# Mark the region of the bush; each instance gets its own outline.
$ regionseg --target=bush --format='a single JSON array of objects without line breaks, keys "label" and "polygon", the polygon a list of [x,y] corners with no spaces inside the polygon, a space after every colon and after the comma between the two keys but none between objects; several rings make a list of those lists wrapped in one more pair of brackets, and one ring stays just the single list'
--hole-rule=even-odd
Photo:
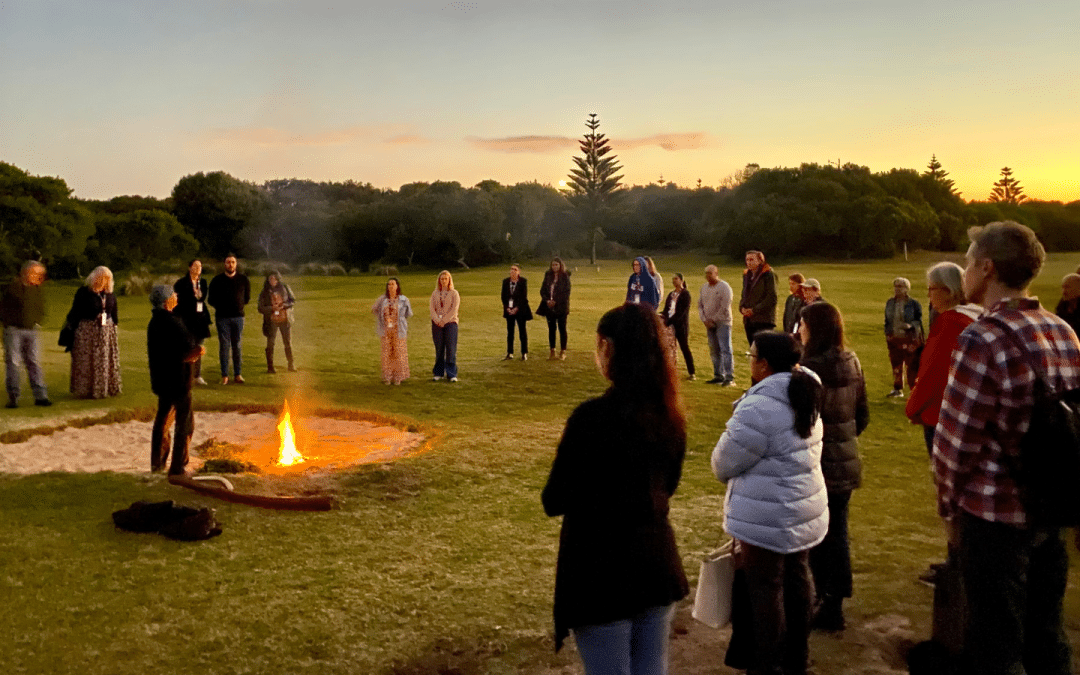
[{"label": "bush", "polygon": [[119,283],[117,289],[118,295],[129,296],[144,296],[148,295],[155,285],[167,285],[171,288],[175,279],[171,276],[167,275],[153,275],[143,267],[141,270],[131,273],[128,278]]},{"label": "bush", "polygon": [[376,276],[395,276],[399,274],[397,267],[393,266],[384,266],[376,269]]}]

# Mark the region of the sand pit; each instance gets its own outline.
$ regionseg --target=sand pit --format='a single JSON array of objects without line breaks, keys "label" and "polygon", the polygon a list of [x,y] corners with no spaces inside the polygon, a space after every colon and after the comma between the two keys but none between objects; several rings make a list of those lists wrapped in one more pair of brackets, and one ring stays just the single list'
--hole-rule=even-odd
[{"label": "sand pit", "polygon": [[[340,469],[356,465],[391,461],[418,452],[423,446],[425,435],[371,422],[318,417],[295,419],[298,447],[307,460],[302,464],[288,469],[276,468],[273,464],[279,442],[277,428],[278,416],[270,413],[247,414],[212,412],[196,412],[192,449],[210,439],[247,448],[243,458],[270,474],[297,473]],[[84,428],[66,428],[49,435],[37,435],[22,443],[0,444],[0,473],[29,474],[49,472],[90,472],[109,471],[129,473],[148,473],[150,466],[150,443],[152,422],[129,421],[115,424],[100,424]],[[196,469],[204,462],[193,451],[188,469]]]}]

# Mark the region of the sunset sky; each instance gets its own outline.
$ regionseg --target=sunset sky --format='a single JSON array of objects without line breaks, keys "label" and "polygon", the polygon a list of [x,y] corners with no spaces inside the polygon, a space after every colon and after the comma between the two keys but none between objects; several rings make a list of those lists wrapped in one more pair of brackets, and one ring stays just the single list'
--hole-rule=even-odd
[{"label": "sunset sky", "polygon": [[488,178],[507,184],[533,180],[554,185],[566,178],[589,112],[597,112],[632,185],[670,179],[684,186],[713,185],[750,162],[767,167],[848,161],[879,171],[897,167],[923,169],[934,153],[967,199],[985,199],[1003,166],[1010,166],[1031,198],[1080,200],[1080,4],[1079,0],[997,1],[760,0],[749,2],[484,1],[297,2],[282,0],[0,0],[0,159],[37,175],[61,176],[79,197],[105,199],[125,193],[166,197],[184,174],[221,170],[257,184],[274,177],[366,182],[391,189],[412,181],[453,180],[469,186]]}]

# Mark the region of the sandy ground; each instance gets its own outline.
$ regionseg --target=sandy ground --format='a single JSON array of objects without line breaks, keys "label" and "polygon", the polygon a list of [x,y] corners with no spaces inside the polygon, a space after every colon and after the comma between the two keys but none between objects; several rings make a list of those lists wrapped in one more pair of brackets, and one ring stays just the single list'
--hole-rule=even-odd
[{"label": "sandy ground", "polygon": [[[151,423],[132,421],[119,424],[101,424],[81,429],[67,428],[48,435],[37,435],[22,443],[0,445],[0,472],[22,474],[50,472],[89,472],[110,471],[130,473],[147,473],[150,468]],[[298,444],[308,459],[305,468],[341,468],[349,465],[389,461],[414,452],[423,442],[424,436],[366,422],[317,418],[296,419]],[[270,456],[279,443],[277,415],[197,412],[191,447],[195,447],[209,439],[250,447],[255,455],[249,460],[258,465],[271,464]],[[203,461],[192,453],[189,469],[197,469]]]}]

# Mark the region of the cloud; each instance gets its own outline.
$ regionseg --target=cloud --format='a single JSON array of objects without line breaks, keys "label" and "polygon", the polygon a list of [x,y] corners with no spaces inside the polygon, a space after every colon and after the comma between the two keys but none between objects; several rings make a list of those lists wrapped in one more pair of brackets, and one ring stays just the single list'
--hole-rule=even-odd
[{"label": "cloud", "polygon": [[[560,136],[528,135],[489,139],[477,138],[468,138],[467,142],[476,147],[497,152],[516,153],[540,153],[573,151],[578,148],[579,138]],[[638,138],[609,138],[614,149],[619,150],[630,150],[642,147],[658,146],[669,151],[701,149],[712,145],[712,138],[706,132],[688,132],[684,133],[664,133]]]},{"label": "cloud", "polygon": [[398,125],[378,125],[376,126],[355,126],[315,132],[292,131],[270,127],[250,128],[235,128],[211,130],[204,135],[205,141],[217,145],[228,145],[264,149],[303,147],[319,147],[342,146],[360,142],[380,141],[389,145],[414,145],[430,143],[428,139],[416,134],[408,133]]}]

